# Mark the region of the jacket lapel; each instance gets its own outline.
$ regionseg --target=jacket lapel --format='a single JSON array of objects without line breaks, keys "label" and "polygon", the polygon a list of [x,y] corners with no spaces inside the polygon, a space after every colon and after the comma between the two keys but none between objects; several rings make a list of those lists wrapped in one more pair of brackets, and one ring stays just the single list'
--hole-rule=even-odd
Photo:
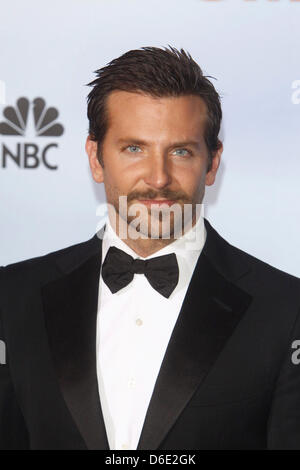
[{"label": "jacket lapel", "polygon": [[101,262],[101,250],[102,244],[96,234],[92,239],[84,244],[79,244],[77,250],[71,250],[58,259],[57,263],[63,275],[42,287],[42,292],[46,327],[52,358],[63,396],[69,410],[79,430],[88,449],[109,449],[99,398],[96,365],[96,327],[99,279]]},{"label": "jacket lapel", "polygon": [[223,348],[253,298],[230,281],[245,274],[250,269],[238,259],[234,261],[233,254],[228,252],[230,245],[222,239],[205,218],[205,224],[207,231],[207,239],[203,250],[200,255],[190,283],[162,363],[148,409],[137,449],[142,450],[147,449],[151,450],[157,449],[196,390],[201,384],[212,367]]},{"label": "jacket lapel", "polygon": [[[137,449],[157,449],[213,365],[251,301],[251,297],[233,283],[250,269],[230,248],[230,245],[220,237],[206,219],[204,219],[207,232],[207,239],[196,266],[164,357],[147,412]],[[62,276],[42,287],[46,326],[53,360],[64,399],[88,449],[109,449],[99,397],[96,364],[96,324],[101,255],[103,227],[100,233],[84,244],[79,244],[77,251],[73,248],[57,260]]]}]

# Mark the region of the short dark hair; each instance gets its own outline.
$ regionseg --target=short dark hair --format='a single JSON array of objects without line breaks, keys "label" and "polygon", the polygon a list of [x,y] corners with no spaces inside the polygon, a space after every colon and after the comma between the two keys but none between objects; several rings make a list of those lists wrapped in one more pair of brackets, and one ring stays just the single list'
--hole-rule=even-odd
[{"label": "short dark hair", "polygon": [[178,50],[168,44],[169,48],[147,47],[129,51],[108,63],[106,66],[95,71],[97,78],[86,85],[93,87],[87,98],[88,105],[87,114],[89,121],[89,132],[90,138],[98,143],[98,160],[104,167],[101,150],[101,146],[108,127],[108,118],[106,106],[106,100],[111,91],[118,90],[133,92],[140,92],[155,97],[162,97],[190,95],[200,96],[206,104],[208,114],[204,137],[209,153],[209,163],[207,172],[211,169],[212,158],[214,153],[220,148],[221,143],[218,138],[222,117],[220,98],[212,83],[207,79],[215,77],[204,76],[200,67],[192,58],[190,54],[182,49]]}]

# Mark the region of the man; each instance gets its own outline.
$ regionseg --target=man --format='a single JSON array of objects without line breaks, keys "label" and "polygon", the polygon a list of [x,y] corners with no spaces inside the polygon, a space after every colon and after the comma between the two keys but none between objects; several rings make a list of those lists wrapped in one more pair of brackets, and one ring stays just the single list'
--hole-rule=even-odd
[{"label": "man", "polygon": [[300,369],[298,352],[300,341],[300,280],[276,269],[231,245],[222,238],[198,210],[202,203],[206,186],[214,184],[222,152],[222,144],[218,138],[222,114],[219,97],[214,87],[188,53],[181,49],[146,47],[126,53],[98,71],[88,98],[89,133],[86,148],[94,181],[104,184],[109,212],[105,226],[90,240],[41,257],[6,266],[1,271],[1,338],[6,347],[6,359],[0,367],[1,448],[40,449],[166,449],[177,450],[200,449],[300,449]]}]

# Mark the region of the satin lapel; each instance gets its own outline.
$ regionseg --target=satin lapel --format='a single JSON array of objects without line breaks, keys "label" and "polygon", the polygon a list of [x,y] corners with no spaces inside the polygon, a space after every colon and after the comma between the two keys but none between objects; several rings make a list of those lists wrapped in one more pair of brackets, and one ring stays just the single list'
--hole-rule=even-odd
[{"label": "satin lapel", "polygon": [[[222,240],[206,220],[208,232],[205,248],[200,255],[164,357],[147,412],[137,450],[147,449],[152,450],[157,449],[198,387],[199,387],[221,352],[226,342],[232,333],[253,298],[227,279],[216,269],[211,261],[216,254],[226,256],[221,248]],[[233,269],[231,275],[235,271],[235,276],[248,269],[239,265],[238,261],[232,264]],[[219,268],[226,270],[225,264]]]},{"label": "satin lapel", "polygon": [[68,408],[84,440],[88,449],[109,449],[99,398],[96,365],[96,326],[99,280],[101,261],[101,250],[102,244],[96,236],[77,251],[76,247],[57,262],[64,272],[63,276],[43,286],[42,290],[46,327],[52,356],[62,393]]}]

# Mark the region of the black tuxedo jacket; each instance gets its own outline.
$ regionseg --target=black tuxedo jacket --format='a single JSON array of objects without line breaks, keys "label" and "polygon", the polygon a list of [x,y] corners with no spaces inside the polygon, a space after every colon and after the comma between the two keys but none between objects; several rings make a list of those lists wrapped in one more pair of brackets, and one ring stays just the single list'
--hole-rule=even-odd
[{"label": "black tuxedo jacket", "polygon": [[[150,402],[137,449],[193,450],[198,449],[300,449],[300,359],[294,342],[300,339],[300,280],[274,268],[231,245],[221,237],[205,218],[207,239],[196,266],[165,354]],[[6,362],[0,366],[0,448],[8,449],[109,449],[101,408],[96,371],[96,322],[102,241],[96,234],[92,239],[47,255],[0,268],[0,299],[1,327],[0,337],[6,344]]]}]

